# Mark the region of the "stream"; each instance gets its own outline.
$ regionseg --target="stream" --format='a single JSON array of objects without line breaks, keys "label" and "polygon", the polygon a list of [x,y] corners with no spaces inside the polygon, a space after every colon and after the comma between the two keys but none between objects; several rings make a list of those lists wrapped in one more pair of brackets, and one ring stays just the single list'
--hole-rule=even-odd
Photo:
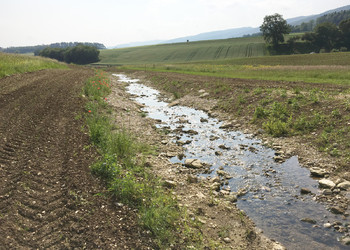
[{"label": "stream", "polygon": [[[299,192],[301,188],[306,188],[316,195],[320,193],[317,180],[311,178],[309,170],[300,166],[297,155],[292,157],[283,163],[276,163],[274,159],[275,151],[263,145],[262,141],[249,134],[245,134],[240,131],[230,131],[221,128],[223,123],[215,118],[210,117],[206,112],[183,106],[175,106],[169,107],[169,103],[159,100],[159,91],[138,83],[138,79],[130,79],[124,75],[115,75],[120,81],[128,83],[127,92],[133,95],[134,100],[146,106],[142,109],[150,118],[162,121],[156,126],[161,129],[165,128],[169,130],[174,142],[182,141],[188,143],[183,146],[185,150],[183,159],[179,159],[177,156],[170,159],[172,163],[184,163],[184,159],[197,159],[211,165],[211,174],[200,174],[205,177],[209,176],[216,177],[216,171],[220,169],[228,173],[231,177],[223,188],[229,188],[233,192],[242,192],[246,194],[238,198],[237,207],[246,213],[264,233],[268,237],[279,241],[288,249],[350,249],[338,240],[344,235],[331,228],[325,228],[323,224],[328,223],[338,222],[345,226],[349,225],[349,219],[329,212],[324,204],[316,202],[314,196],[309,194],[303,195]],[[304,221],[306,217],[310,222]]]}]

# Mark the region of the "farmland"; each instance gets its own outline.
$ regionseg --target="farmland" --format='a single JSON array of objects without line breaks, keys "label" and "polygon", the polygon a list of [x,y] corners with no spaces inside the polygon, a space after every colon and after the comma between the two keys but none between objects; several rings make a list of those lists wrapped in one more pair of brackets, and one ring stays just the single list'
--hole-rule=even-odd
[{"label": "farmland", "polygon": [[240,38],[194,42],[171,44],[166,44],[119,49],[107,50],[102,50],[100,54],[101,62],[98,64],[141,64],[164,63],[168,63],[191,62],[209,60],[218,60],[243,57],[255,57],[268,55],[267,54],[264,41],[262,37],[254,37],[250,38]]},{"label": "farmland", "polygon": [[245,58],[238,58],[227,60],[210,61],[193,63],[189,63],[142,65],[130,65],[124,66],[124,68],[165,72],[173,72],[196,75],[235,78],[280,81],[317,83],[349,84],[350,80],[350,53],[344,52],[342,53],[296,55],[272,56]]},{"label": "farmland", "polygon": [[44,59],[31,56],[10,54],[4,53],[0,53],[0,78],[6,76],[18,73],[30,72],[44,69],[55,68],[68,68],[65,64],[58,63],[57,61],[49,59]]}]

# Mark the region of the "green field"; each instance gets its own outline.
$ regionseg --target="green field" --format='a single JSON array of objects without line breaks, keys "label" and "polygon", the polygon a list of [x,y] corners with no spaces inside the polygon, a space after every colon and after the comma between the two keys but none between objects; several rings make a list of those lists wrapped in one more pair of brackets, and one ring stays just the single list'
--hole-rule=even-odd
[{"label": "green field", "polygon": [[243,57],[256,57],[268,55],[263,37],[253,37],[251,38],[240,38],[217,40],[202,41],[185,43],[166,44],[119,49],[107,50],[102,50],[100,54],[100,60],[99,64],[112,64],[116,65],[137,64],[168,63],[191,62],[213,60],[218,60]]},{"label": "green field", "polygon": [[191,63],[154,64],[144,65],[128,65],[121,67],[128,69],[168,72],[173,72],[189,74],[233,78],[253,79],[279,81],[298,82],[319,83],[350,84],[350,52],[343,52],[341,53],[313,54],[274,56],[270,56],[247,58],[240,58],[225,60],[210,61]]},{"label": "green field", "polygon": [[50,68],[64,68],[68,67],[65,64],[59,63],[55,60],[54,60],[26,55],[20,55],[14,54],[0,53],[0,78],[6,76],[13,75],[11,74],[30,72]]}]

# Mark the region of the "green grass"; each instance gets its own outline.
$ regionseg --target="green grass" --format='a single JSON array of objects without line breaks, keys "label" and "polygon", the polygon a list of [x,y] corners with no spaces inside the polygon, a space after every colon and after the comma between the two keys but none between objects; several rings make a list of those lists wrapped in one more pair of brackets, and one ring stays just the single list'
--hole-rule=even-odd
[{"label": "green grass", "polygon": [[[92,173],[102,179],[107,186],[110,194],[118,201],[135,208],[139,211],[140,225],[151,232],[159,248],[166,248],[173,244],[183,247],[187,242],[190,244],[200,244],[201,240],[200,234],[187,226],[188,220],[182,216],[186,211],[178,206],[176,198],[162,187],[162,183],[158,178],[151,174],[149,169],[141,163],[140,155],[150,152],[149,146],[142,144],[124,129],[116,127],[110,119],[108,115],[108,108],[105,104],[105,98],[110,92],[110,84],[108,79],[102,72],[98,72],[95,77],[88,80],[83,90],[83,94],[89,98],[89,102],[86,105],[86,120],[89,131],[91,141],[98,149],[101,155],[100,159],[91,166]],[[184,240],[185,242],[179,243],[179,239]]]},{"label": "green grass", "polygon": [[[173,72],[196,75],[223,77],[231,78],[254,79],[260,80],[283,81],[296,82],[319,83],[350,84],[350,52],[343,52],[341,53],[315,54],[301,55],[270,56],[249,58],[241,58],[226,60],[191,63],[163,64],[156,64],[152,67],[146,68],[148,71],[169,72]],[[121,68],[129,69],[146,70],[138,65],[128,65]]]},{"label": "green grass", "polygon": [[42,57],[37,57],[26,55],[21,55],[2,53],[0,51],[0,78],[11,75],[19,73],[31,72],[40,70],[44,69],[59,68],[67,68],[67,66],[54,60],[41,58]]},{"label": "green grass", "polygon": [[116,65],[127,64],[142,64],[165,63],[190,62],[209,60],[218,60],[241,57],[253,57],[264,56],[268,53],[266,49],[265,43],[262,37],[254,37],[250,38],[240,38],[216,40],[202,41],[186,43],[166,44],[128,48],[108,50],[102,50],[100,53],[100,57],[101,61],[97,64],[112,64]]}]

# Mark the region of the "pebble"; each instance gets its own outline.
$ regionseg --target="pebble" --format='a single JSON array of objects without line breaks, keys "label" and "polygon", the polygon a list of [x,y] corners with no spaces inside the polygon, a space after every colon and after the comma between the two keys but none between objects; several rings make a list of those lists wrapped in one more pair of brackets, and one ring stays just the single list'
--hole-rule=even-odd
[{"label": "pebble", "polygon": [[231,241],[231,239],[227,237],[222,240],[226,243],[230,243]]},{"label": "pebble", "polygon": [[331,228],[332,226],[332,224],[330,223],[326,223],[322,226],[325,228]]},{"label": "pebble", "polygon": [[335,183],[332,181],[328,179],[323,179],[319,180],[319,185],[322,189],[323,188],[331,189],[335,187]]}]

